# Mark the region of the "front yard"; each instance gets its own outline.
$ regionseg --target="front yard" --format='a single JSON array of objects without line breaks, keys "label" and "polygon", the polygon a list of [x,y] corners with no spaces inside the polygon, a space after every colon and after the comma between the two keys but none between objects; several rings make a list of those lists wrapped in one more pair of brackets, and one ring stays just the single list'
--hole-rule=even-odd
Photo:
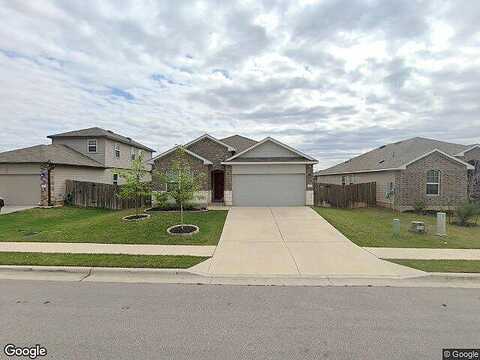
[{"label": "front yard", "polygon": [[152,213],[151,218],[140,222],[128,222],[122,221],[122,217],[133,213],[133,210],[115,211],[96,209],[86,209],[67,207],[48,209],[34,209],[0,216],[0,241],[19,242],[75,242],[127,244],[198,245],[216,245],[220,238],[226,217],[227,211],[185,212],[185,223],[194,224],[200,227],[200,232],[192,236],[173,236],[166,234],[167,227],[180,223],[180,215],[176,213]]},{"label": "front yard", "polygon": [[[434,216],[424,215],[419,215],[412,213],[400,213],[387,209],[376,208],[356,209],[352,210],[348,209],[322,208],[316,207],[315,210],[354,243],[363,247],[424,248],[460,248],[464,249],[475,248],[480,248],[480,226],[472,227],[462,227],[454,225],[447,225],[448,237],[439,237],[435,235],[435,228],[436,220]],[[415,234],[408,231],[410,222],[415,220],[424,221],[428,228],[428,234]],[[401,219],[401,235],[397,237],[392,236],[392,222],[395,217]]]}]

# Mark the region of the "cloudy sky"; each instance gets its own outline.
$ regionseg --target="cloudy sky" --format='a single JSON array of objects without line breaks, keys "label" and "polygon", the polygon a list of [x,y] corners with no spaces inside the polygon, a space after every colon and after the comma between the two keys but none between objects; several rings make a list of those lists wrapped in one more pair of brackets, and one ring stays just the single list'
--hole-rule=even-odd
[{"label": "cloudy sky", "polygon": [[46,1],[0,0],[0,151],[47,142],[46,135],[80,128],[99,126],[134,138],[161,151],[207,132],[219,137],[237,133],[257,139],[273,136],[318,158],[323,168],[385,143],[415,136],[422,136],[469,144],[480,143],[480,0],[432,1],[397,0],[247,1],[183,1],[175,0],[127,1]]}]

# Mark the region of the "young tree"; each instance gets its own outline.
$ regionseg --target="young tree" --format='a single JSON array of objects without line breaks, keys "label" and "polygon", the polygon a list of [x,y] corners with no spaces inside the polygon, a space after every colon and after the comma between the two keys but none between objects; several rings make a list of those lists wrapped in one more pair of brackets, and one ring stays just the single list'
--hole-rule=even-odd
[{"label": "young tree", "polygon": [[136,159],[132,161],[131,169],[118,171],[120,177],[126,181],[120,188],[118,196],[123,199],[135,199],[135,214],[137,218],[139,214],[141,196],[147,196],[151,195],[151,188],[150,183],[145,181],[149,172],[144,161],[143,153],[140,153]]},{"label": "young tree", "polygon": [[169,197],[173,198],[177,206],[180,210],[180,216],[181,224],[184,225],[184,217],[183,213],[184,205],[186,204],[195,198],[195,193],[201,189],[204,178],[204,174],[197,174],[192,171],[185,149],[180,147],[176,150],[175,155],[170,167],[167,171],[157,171],[155,175],[159,183],[164,186]]}]

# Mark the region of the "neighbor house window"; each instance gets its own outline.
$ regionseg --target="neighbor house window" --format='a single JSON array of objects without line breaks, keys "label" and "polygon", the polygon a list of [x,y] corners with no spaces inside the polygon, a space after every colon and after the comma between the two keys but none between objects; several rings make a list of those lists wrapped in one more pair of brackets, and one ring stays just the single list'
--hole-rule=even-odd
[{"label": "neighbor house window", "polygon": [[113,175],[113,183],[114,185],[118,185],[118,175],[119,174],[115,173]]},{"label": "neighbor house window", "polygon": [[440,193],[440,171],[438,170],[429,170],[428,172],[427,170],[426,193],[428,195],[439,195]]},{"label": "neighbor house window", "polygon": [[342,186],[345,186],[346,184],[346,176],[342,176]]},{"label": "neighbor house window", "polygon": [[114,143],[114,152],[115,158],[120,158],[120,144],[116,143],[115,145]]},{"label": "neighbor house window", "polygon": [[131,159],[132,161],[136,159],[136,152],[135,148],[132,147],[131,150]]},{"label": "neighbor house window", "polygon": [[87,141],[87,152],[90,153],[96,153],[97,151],[97,141],[96,139],[92,139]]}]

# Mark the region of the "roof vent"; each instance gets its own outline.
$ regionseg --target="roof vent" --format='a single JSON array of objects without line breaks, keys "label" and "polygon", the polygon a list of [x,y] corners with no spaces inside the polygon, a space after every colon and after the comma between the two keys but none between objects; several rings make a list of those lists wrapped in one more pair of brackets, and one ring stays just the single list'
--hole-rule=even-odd
[{"label": "roof vent", "polygon": [[113,134],[113,131],[109,130],[106,131]]},{"label": "roof vent", "polygon": [[386,147],[386,145],[383,145],[378,148],[381,149],[382,149]]},{"label": "roof vent", "polygon": [[133,140],[129,137],[126,138],[130,141],[131,141]]}]

